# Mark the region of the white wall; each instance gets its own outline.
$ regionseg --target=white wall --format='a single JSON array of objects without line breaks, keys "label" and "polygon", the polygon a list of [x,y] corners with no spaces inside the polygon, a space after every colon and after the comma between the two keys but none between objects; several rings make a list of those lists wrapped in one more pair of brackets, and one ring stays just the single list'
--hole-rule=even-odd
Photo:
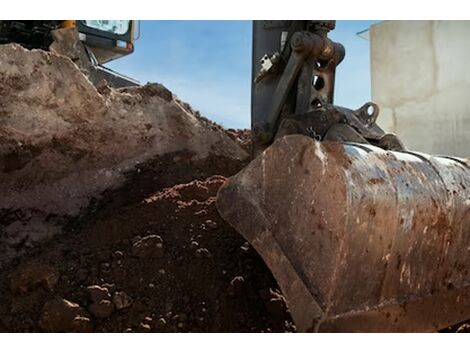
[{"label": "white wall", "polygon": [[372,99],[382,108],[378,120],[379,125],[386,130],[394,132],[403,140],[407,148],[433,154],[442,154],[466,157],[470,155],[470,21],[386,21],[370,27],[371,57]]}]

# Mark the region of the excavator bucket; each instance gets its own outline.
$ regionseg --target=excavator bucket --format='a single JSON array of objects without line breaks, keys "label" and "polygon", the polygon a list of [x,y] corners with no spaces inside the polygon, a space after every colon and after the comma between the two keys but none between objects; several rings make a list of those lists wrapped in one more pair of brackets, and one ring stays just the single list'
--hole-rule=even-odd
[{"label": "excavator bucket", "polygon": [[368,145],[326,142],[321,143],[302,135],[290,135],[277,140],[239,173],[231,178],[219,191],[217,206],[222,217],[241,233],[258,252],[272,272],[285,296],[289,309],[299,331],[342,332],[434,331],[470,319],[470,165],[468,160],[433,156],[409,152],[392,152]]}]

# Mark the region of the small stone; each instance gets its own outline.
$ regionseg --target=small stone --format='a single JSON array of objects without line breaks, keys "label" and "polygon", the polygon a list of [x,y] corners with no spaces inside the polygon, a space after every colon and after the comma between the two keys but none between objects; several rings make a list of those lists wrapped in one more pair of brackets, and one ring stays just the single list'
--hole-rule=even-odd
[{"label": "small stone", "polygon": [[113,314],[114,310],[114,305],[111,301],[107,300],[101,300],[100,302],[91,304],[88,308],[88,309],[92,315],[98,318],[102,319],[107,318]]},{"label": "small stone", "polygon": [[192,241],[190,245],[190,248],[194,250],[197,250],[199,247],[199,243],[195,241]]},{"label": "small stone", "polygon": [[465,323],[467,324],[462,324],[457,330],[456,332],[459,333],[470,333],[470,323]]},{"label": "small stone", "polygon": [[113,257],[116,259],[120,259],[123,258],[124,255],[122,251],[116,251],[113,253]]},{"label": "small stone", "polygon": [[161,329],[162,328],[164,328],[167,324],[166,320],[162,317],[163,318],[159,318],[157,322],[157,327]]},{"label": "small stone", "polygon": [[59,278],[59,274],[57,270],[50,265],[38,263],[27,263],[19,266],[10,276],[10,290],[15,293],[20,293],[22,294],[34,290],[39,287],[51,290],[57,285]]},{"label": "small stone", "polygon": [[265,304],[267,310],[271,315],[280,317],[284,315],[287,309],[285,301],[282,297],[278,297],[276,298],[272,298],[268,301]]},{"label": "small stone", "polygon": [[245,280],[244,280],[243,276],[236,276],[231,280],[230,285],[235,288],[242,288],[244,285]]},{"label": "small stone", "polygon": [[157,235],[148,235],[135,242],[132,247],[132,254],[137,257],[142,258],[160,258],[163,254],[163,241],[161,237]]},{"label": "small stone", "polygon": [[93,326],[92,322],[90,318],[85,316],[76,316],[73,321],[73,328],[70,332],[83,333],[88,333],[93,331]]},{"label": "small stone", "polygon": [[108,85],[107,81],[104,79],[102,79],[96,83],[95,86],[98,92],[102,95],[108,95],[111,93],[111,89]]},{"label": "small stone", "polygon": [[217,229],[218,226],[217,223],[211,220],[207,220],[205,223],[206,227],[210,229]]},{"label": "small stone", "polygon": [[124,309],[128,307],[132,304],[132,300],[125,292],[121,291],[119,292],[114,293],[113,298],[113,302],[117,310],[119,310]]},{"label": "small stone", "polygon": [[57,298],[46,303],[43,307],[39,324],[40,328],[44,331],[49,332],[92,332],[93,328],[91,320],[87,312],[77,304],[61,298]]},{"label": "small stone", "polygon": [[111,300],[111,296],[109,292],[108,288],[101,286],[95,285],[91,285],[93,286],[87,286],[86,291],[90,300],[94,303],[98,303],[102,301],[103,300]]},{"label": "small stone", "polygon": [[183,322],[179,322],[177,325],[177,327],[181,329],[182,328],[184,327],[184,323]]},{"label": "small stone", "polygon": [[194,213],[195,215],[205,217],[207,214],[207,210],[203,209],[203,210],[198,211]]},{"label": "small stone", "polygon": [[151,326],[149,325],[150,324],[140,323],[139,327],[140,331],[145,332],[149,332],[151,330]]},{"label": "small stone", "polygon": [[246,242],[240,247],[241,251],[245,253],[249,251],[250,247],[249,243],[247,242]]},{"label": "small stone", "polygon": [[159,269],[158,272],[163,275],[167,272],[163,269]]},{"label": "small stone", "polygon": [[240,293],[243,289],[245,282],[244,278],[241,276],[236,276],[231,280],[229,288],[228,287],[228,292],[230,296],[235,296]]},{"label": "small stone", "polygon": [[200,258],[204,257],[207,258],[212,258],[212,254],[210,253],[208,249],[204,248],[200,248],[196,250],[196,256]]},{"label": "small stone", "polygon": [[111,265],[110,267],[110,263],[104,262],[105,263],[101,263],[101,270],[105,272],[109,272]]},{"label": "small stone", "polygon": [[149,283],[148,286],[150,288],[154,288],[155,286],[153,283]]},{"label": "small stone", "polygon": [[115,292],[115,284],[105,283],[100,286],[107,289],[108,289],[109,293],[111,294]]}]

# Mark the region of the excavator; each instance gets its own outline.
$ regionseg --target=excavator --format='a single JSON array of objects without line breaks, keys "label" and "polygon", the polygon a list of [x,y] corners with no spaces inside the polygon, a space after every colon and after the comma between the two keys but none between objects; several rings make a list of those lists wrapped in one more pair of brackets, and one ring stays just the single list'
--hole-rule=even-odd
[{"label": "excavator", "polygon": [[87,75],[91,82],[96,85],[105,80],[108,85],[116,88],[129,86],[140,85],[137,81],[102,65],[133,53],[135,40],[139,38],[139,21],[126,20],[0,20],[0,44],[10,43],[14,42],[30,49],[50,50],[62,55],[67,56],[78,65],[83,72]]},{"label": "excavator", "polygon": [[[234,227],[258,252],[278,282],[298,331],[305,332],[412,332],[436,331],[470,319],[470,160],[449,156],[432,156],[408,150],[396,135],[384,131],[378,126],[379,106],[369,101],[356,110],[334,105],[335,71],[346,55],[344,47],[328,38],[328,33],[335,28],[335,21],[306,20],[284,21],[253,21],[252,81],[252,160],[243,170],[231,177],[218,193],[217,208],[222,218]],[[94,56],[101,63],[129,52],[112,49],[96,50],[104,45],[92,41],[92,36],[112,32],[117,36],[125,32],[125,25],[79,21],[52,30],[52,42],[41,43],[80,62],[93,80],[109,79],[117,86],[137,83],[98,75],[95,64],[82,64]],[[110,43],[118,43],[114,36]]]},{"label": "excavator", "polygon": [[218,191],[217,210],[259,253],[279,284],[298,330],[304,332],[417,332],[436,331],[470,319],[470,160],[447,156],[433,156],[407,150],[398,137],[382,130],[377,123],[380,108],[370,101],[355,111],[335,105],[333,98],[336,68],[346,56],[344,47],[328,38],[328,33],[335,28],[335,21],[253,21],[252,102],[252,122],[253,160]]}]

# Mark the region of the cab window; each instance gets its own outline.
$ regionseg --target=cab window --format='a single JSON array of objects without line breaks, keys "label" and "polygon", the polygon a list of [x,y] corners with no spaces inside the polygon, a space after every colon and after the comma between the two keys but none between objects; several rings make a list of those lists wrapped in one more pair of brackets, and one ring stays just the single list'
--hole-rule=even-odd
[{"label": "cab window", "polygon": [[126,34],[129,30],[131,20],[84,20],[83,23],[88,27],[95,29],[112,33],[117,35],[121,35]]}]

